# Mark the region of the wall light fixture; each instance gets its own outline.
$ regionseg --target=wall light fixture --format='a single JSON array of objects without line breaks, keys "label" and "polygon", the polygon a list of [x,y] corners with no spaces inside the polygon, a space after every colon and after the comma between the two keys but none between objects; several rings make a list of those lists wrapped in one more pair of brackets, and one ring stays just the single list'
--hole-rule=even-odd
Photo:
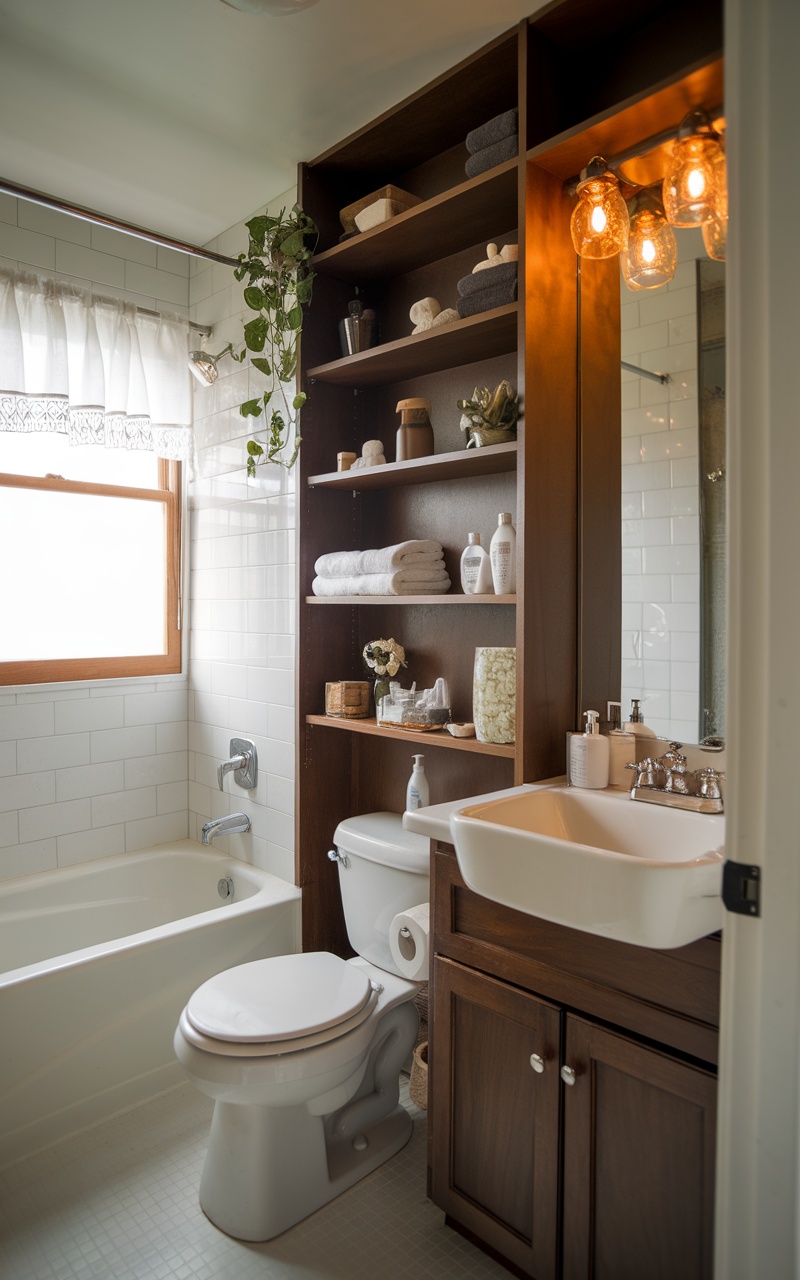
[{"label": "wall light fixture", "polygon": [[217,364],[222,357],[233,351],[233,344],[229,343],[218,355],[212,355],[202,350],[190,351],[188,357],[190,370],[202,385],[213,385],[219,376]]},{"label": "wall light fixture", "polygon": [[595,156],[582,171],[576,188],[579,199],[571,215],[570,227],[574,248],[581,257],[595,259],[608,259],[627,247],[629,229],[629,217],[627,207],[619,189],[618,180],[602,157]]},{"label": "wall light fixture", "polygon": [[677,132],[671,164],[663,183],[663,202],[667,219],[675,227],[696,227],[716,216],[726,189],[726,170],[724,153],[719,135],[714,128],[710,116],[701,108],[695,108],[685,116]]},{"label": "wall light fixture", "polygon": [[628,201],[630,220],[630,229],[627,247],[619,254],[623,279],[630,290],[637,290],[660,287],[673,279],[677,263],[677,244],[675,234],[666,217],[658,188],[647,187],[642,189]]}]

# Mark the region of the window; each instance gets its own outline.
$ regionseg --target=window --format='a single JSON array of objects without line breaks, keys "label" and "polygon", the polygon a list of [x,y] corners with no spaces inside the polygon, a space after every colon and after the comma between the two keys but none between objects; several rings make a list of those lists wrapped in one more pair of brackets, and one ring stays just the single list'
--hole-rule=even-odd
[{"label": "window", "polygon": [[0,685],[178,673],[180,669],[180,463],[156,457],[153,453],[88,446],[71,447],[65,438],[51,433],[0,433],[0,593]]}]

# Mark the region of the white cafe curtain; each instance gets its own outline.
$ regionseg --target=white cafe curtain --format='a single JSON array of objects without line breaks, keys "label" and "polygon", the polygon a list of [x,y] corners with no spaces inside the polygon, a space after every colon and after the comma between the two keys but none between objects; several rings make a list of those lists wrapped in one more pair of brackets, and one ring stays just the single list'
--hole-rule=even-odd
[{"label": "white cafe curtain", "polygon": [[26,274],[0,269],[0,430],[26,432],[39,431],[65,433],[73,444],[97,444],[115,448],[150,450],[165,458],[184,460],[192,457],[190,377],[187,364],[187,326],[180,317],[142,313],[132,303],[97,297],[77,287]]}]

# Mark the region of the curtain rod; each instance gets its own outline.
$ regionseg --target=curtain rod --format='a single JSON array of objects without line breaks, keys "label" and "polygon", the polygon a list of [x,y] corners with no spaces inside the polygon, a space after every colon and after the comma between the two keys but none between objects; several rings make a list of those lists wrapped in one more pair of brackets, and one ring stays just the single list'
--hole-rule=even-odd
[{"label": "curtain rod", "polygon": [[216,262],[228,266],[235,267],[239,265],[237,260],[206,249],[196,247],[135,225],[127,223],[95,211],[19,185],[0,178],[0,192],[21,199],[48,207],[64,213],[150,242],[192,256]]}]

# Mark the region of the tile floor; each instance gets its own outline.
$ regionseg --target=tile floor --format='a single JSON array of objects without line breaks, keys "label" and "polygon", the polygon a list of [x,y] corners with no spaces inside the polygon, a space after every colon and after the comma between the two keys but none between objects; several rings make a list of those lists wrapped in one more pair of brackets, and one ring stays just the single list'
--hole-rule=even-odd
[{"label": "tile floor", "polygon": [[414,1136],[403,1151],[343,1195],[273,1241],[263,1244],[246,1244],[223,1235],[204,1217],[196,1201],[212,1104],[187,1084],[0,1171],[0,1277],[4,1280],[206,1280],[411,1280],[507,1280],[510,1273],[444,1225],[443,1214],[425,1196],[426,1114],[409,1101],[405,1079],[401,1097],[415,1119]]}]

